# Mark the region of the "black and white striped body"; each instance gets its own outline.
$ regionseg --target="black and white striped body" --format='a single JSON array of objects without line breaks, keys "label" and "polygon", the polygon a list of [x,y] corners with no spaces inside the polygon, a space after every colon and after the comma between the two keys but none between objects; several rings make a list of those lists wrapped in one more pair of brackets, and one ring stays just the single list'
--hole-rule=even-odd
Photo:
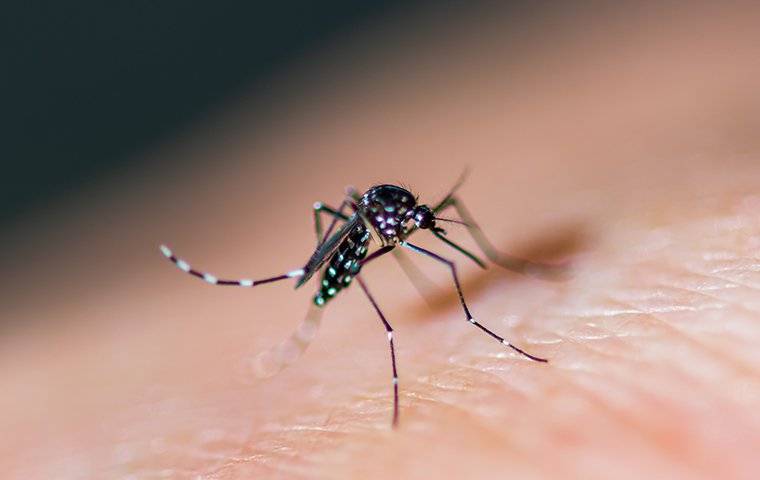
[{"label": "black and white striped body", "polygon": [[341,290],[349,285],[354,277],[358,274],[361,268],[361,262],[367,255],[370,234],[363,222],[358,221],[339,245],[331,257],[323,273],[319,291],[314,298],[314,303],[318,306],[323,306]]}]

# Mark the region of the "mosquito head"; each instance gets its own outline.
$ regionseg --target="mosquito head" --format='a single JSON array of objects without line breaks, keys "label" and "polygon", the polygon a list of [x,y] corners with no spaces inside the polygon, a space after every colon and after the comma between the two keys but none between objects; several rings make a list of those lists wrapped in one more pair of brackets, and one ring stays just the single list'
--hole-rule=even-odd
[{"label": "mosquito head", "polygon": [[436,220],[433,211],[426,205],[418,205],[414,207],[412,213],[412,217],[414,220],[417,227],[421,229],[430,229],[435,227]]}]

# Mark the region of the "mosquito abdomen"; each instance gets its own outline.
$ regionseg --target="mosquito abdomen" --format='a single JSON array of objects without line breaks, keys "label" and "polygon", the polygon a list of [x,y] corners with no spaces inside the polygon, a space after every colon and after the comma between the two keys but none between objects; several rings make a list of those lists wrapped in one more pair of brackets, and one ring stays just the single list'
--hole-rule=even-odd
[{"label": "mosquito abdomen", "polygon": [[314,305],[323,306],[343,289],[350,285],[351,281],[359,272],[361,268],[361,262],[367,255],[370,234],[363,223],[359,223],[341,243],[329,261],[323,273],[320,288],[314,298]]}]

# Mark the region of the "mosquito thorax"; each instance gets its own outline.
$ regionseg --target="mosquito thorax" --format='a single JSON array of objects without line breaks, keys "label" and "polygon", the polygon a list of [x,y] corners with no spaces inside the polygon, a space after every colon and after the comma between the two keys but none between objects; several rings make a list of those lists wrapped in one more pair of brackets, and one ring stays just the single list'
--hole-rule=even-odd
[{"label": "mosquito thorax", "polygon": [[413,219],[416,207],[416,199],[412,193],[405,189],[394,185],[380,185],[371,188],[362,196],[359,205],[361,214],[385,243],[396,243],[399,239],[403,239],[408,232],[407,223]]}]

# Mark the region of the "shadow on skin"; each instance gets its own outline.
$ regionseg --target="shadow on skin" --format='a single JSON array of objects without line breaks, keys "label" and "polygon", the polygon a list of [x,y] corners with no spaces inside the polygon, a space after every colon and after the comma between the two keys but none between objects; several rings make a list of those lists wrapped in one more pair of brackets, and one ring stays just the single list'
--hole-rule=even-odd
[{"label": "shadow on skin", "polygon": [[[535,241],[523,246],[505,245],[498,250],[502,266],[486,260],[487,269],[480,269],[466,276],[460,275],[460,281],[467,301],[493,286],[494,281],[504,276],[504,272],[514,272],[521,275],[510,276],[511,281],[519,281],[520,277],[531,277],[550,282],[565,282],[572,278],[572,259],[580,253],[589,249],[592,242],[588,227],[580,223],[568,224],[554,228],[549,234],[538,234]],[[410,307],[414,309],[429,309],[436,313],[459,305],[451,275],[444,271],[445,276],[435,277],[444,280],[445,287],[441,288],[440,280],[434,288],[420,287],[425,293],[427,307],[422,304]],[[454,252],[453,254],[445,253],[446,257],[454,261],[459,268],[469,263],[468,259]],[[512,250],[519,252],[519,256],[514,256],[503,253]],[[437,252],[442,253],[449,249],[443,250],[437,248]],[[424,316],[420,310],[414,313]],[[502,267],[509,264],[510,268]]]}]

